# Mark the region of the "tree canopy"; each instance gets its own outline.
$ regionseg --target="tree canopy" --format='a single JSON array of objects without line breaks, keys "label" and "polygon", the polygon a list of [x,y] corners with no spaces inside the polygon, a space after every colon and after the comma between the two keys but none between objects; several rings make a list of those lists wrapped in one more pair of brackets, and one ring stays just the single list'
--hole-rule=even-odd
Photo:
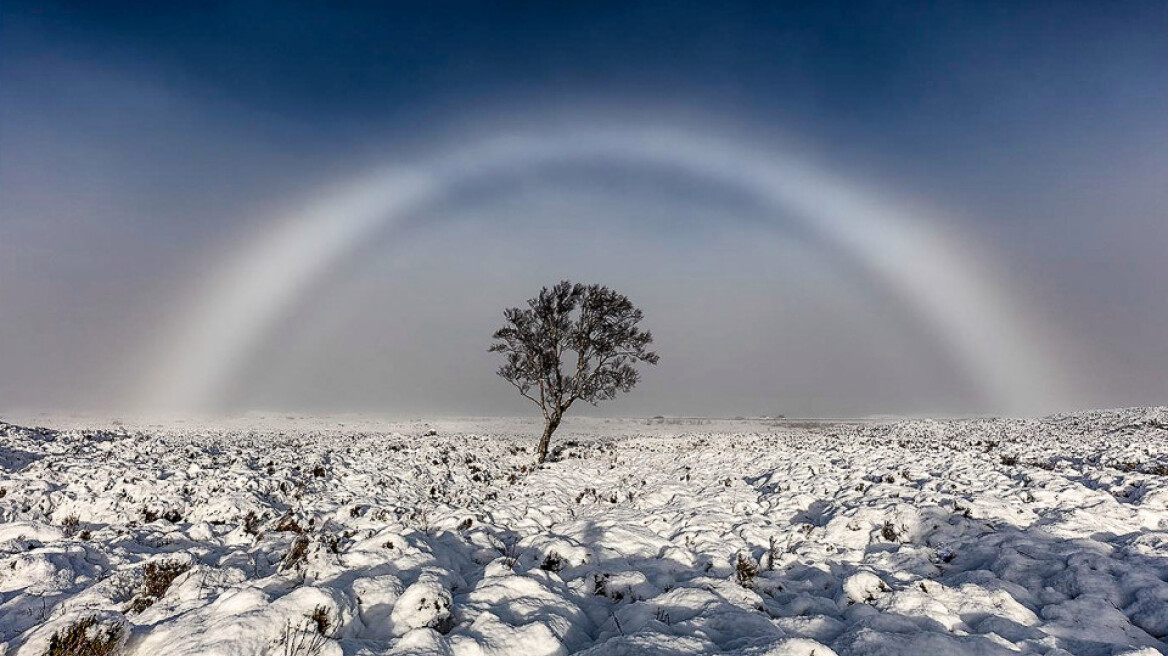
[{"label": "tree canopy", "polygon": [[568,409],[579,399],[594,405],[632,389],[640,379],[634,364],[642,362],[656,365],[660,357],[648,348],[653,340],[651,333],[638,327],[644,315],[623,295],[601,285],[586,285],[562,281],[551,287],[545,287],[523,307],[504,310],[506,325],[495,332],[490,351],[503,353],[508,360],[496,372],[541,409],[545,422],[545,437],[541,442],[540,461],[546,457],[546,442]]}]

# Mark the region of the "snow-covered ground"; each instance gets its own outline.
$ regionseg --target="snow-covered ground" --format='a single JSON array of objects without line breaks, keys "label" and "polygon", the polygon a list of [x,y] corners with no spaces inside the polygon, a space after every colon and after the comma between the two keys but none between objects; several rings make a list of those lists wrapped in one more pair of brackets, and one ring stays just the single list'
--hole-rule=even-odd
[{"label": "snow-covered ground", "polygon": [[532,469],[534,423],[508,419],[390,423],[360,418],[246,418],[214,422],[120,425],[41,419],[53,429],[0,425],[0,654],[42,655],[53,636],[90,617],[85,635],[121,643],[120,653],[144,655],[431,654],[540,656],[546,654],[936,655],[953,654],[1168,654],[1168,408],[1083,413],[1040,420],[907,421],[883,423],[575,419],[561,427],[555,461]]}]

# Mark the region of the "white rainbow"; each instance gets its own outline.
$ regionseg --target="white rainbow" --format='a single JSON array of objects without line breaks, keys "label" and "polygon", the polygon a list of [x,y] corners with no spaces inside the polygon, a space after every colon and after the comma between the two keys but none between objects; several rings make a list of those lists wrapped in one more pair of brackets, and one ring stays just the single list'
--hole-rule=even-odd
[{"label": "white rainbow", "polygon": [[313,205],[264,227],[204,288],[163,339],[163,351],[138,396],[144,409],[211,411],[223,402],[222,394],[276,321],[299,302],[316,281],[368,238],[404,216],[440,200],[468,182],[559,164],[613,162],[681,171],[750,196],[799,221],[859,263],[912,307],[998,412],[1031,412],[1048,409],[1065,398],[1057,387],[1064,378],[1023,316],[1021,304],[991,279],[964,245],[946,237],[927,216],[860,189],[857,185],[779,153],[766,153],[724,140],[669,130],[596,129],[547,135],[535,133],[491,138],[420,166],[386,168],[322,195]]}]

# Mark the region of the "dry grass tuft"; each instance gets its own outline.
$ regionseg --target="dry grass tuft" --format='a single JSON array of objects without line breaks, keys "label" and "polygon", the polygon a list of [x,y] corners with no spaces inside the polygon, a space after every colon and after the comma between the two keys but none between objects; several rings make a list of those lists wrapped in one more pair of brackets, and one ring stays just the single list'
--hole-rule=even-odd
[{"label": "dry grass tuft", "polygon": [[174,561],[148,562],[144,569],[142,592],[132,601],[127,613],[141,613],[163,597],[175,579],[190,569],[190,564]]},{"label": "dry grass tuft", "polygon": [[286,624],[283,634],[279,641],[283,656],[319,656],[328,640],[335,637],[336,630],[330,631],[334,628],[327,606],[321,605],[315,607],[312,613],[306,616],[303,624],[299,626],[295,625],[289,620]]},{"label": "dry grass tuft", "polygon": [[293,516],[289,513],[287,514],[278,521],[274,530],[277,532],[291,532],[303,535],[307,531],[297,522]]},{"label": "dry grass tuft", "polygon": [[893,542],[900,542],[900,533],[891,521],[886,521],[882,527],[881,531],[881,535],[886,541]]},{"label": "dry grass tuft", "polygon": [[79,517],[75,514],[73,514],[66,517],[62,520],[62,526],[67,536],[73,536],[78,530],[80,523]]},{"label": "dry grass tuft", "polygon": [[306,561],[309,544],[309,540],[307,536],[299,534],[290,547],[280,567],[280,571],[287,571],[295,568]]},{"label": "dry grass tuft", "polygon": [[735,565],[735,579],[738,584],[745,588],[753,588],[755,578],[759,572],[759,565],[750,555],[743,553],[738,553]]},{"label": "dry grass tuft", "polygon": [[559,572],[563,570],[567,562],[554,550],[548,552],[540,566],[541,570],[552,572]]},{"label": "dry grass tuft", "polygon": [[320,605],[315,607],[313,613],[309,615],[309,619],[318,634],[323,635],[328,635],[328,632],[331,627],[331,621],[328,606]]},{"label": "dry grass tuft", "polygon": [[125,629],[122,625],[104,627],[100,626],[96,617],[89,617],[77,621],[62,632],[56,632],[51,636],[49,646],[44,656],[110,656],[116,652]]}]

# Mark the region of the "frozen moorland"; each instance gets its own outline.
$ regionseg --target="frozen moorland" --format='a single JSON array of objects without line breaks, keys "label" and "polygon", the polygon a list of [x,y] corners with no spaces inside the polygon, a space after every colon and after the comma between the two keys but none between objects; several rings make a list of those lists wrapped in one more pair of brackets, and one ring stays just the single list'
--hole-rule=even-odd
[{"label": "frozen moorland", "polygon": [[918,420],[876,423],[575,419],[559,430],[553,462],[531,468],[536,424],[512,419],[385,423],[362,418],[250,418],[193,423],[87,426],[80,420],[53,420],[49,429],[0,423],[0,654],[39,656],[71,639],[94,641],[118,654],[151,656],[444,654],[457,656],[576,654],[900,655],[1009,654],[1146,655],[1168,653],[1168,408],[1080,413],[1035,420]]}]

